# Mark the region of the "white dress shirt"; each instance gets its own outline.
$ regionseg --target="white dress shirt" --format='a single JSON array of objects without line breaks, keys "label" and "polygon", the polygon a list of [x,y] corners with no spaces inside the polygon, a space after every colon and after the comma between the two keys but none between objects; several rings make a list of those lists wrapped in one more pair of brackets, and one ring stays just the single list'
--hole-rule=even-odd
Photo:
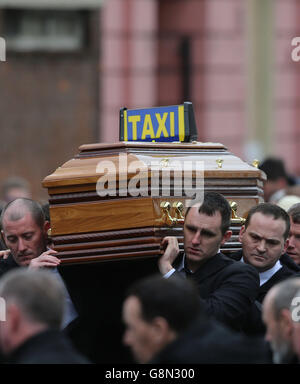
[{"label": "white dress shirt", "polygon": [[[282,268],[282,266],[279,260],[278,260],[275,265],[271,268],[263,272],[260,272],[259,274],[260,282],[260,286],[261,286],[269,280],[276,272]],[[241,259],[242,262],[244,262],[243,256]]]}]

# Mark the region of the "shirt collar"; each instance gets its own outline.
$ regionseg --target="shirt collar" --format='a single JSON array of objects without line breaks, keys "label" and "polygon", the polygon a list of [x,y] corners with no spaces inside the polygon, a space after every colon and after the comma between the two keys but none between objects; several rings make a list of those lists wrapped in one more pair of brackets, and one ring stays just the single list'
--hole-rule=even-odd
[{"label": "shirt collar", "polygon": [[[178,266],[177,271],[179,272],[185,269],[187,270],[188,268],[184,265],[186,264],[185,261],[186,258],[184,253],[181,261],[179,265]],[[217,254],[221,252],[221,249],[219,249],[217,253]]]},{"label": "shirt collar", "polygon": [[[259,274],[260,282],[260,286],[261,286],[269,280],[282,266],[279,260],[278,260],[275,265],[271,268],[263,272],[260,272]],[[244,262],[243,256],[241,259],[242,262]]]}]

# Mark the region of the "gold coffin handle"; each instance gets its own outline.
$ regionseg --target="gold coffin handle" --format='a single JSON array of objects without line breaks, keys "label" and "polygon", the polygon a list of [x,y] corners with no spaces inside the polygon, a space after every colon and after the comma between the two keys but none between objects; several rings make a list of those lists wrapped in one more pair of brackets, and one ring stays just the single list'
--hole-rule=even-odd
[{"label": "gold coffin handle", "polygon": [[176,218],[178,224],[184,224],[184,207],[183,203],[179,201],[180,202],[174,202],[173,205],[172,205],[175,210]]},{"label": "gold coffin handle", "polygon": [[175,225],[175,223],[173,219],[170,214],[171,206],[171,204],[170,203],[166,201],[162,201],[160,204],[160,208],[162,209],[163,213],[162,222],[170,226]]},{"label": "gold coffin handle", "polygon": [[246,219],[242,217],[237,216],[237,210],[238,206],[236,202],[235,203],[234,201],[230,203],[231,211],[232,209],[232,214],[231,223],[241,224],[243,225],[245,223]]},{"label": "gold coffin handle", "polygon": [[[160,208],[162,209],[163,213],[162,221],[166,224],[170,226],[173,226],[177,224],[183,224],[184,222],[184,218],[183,213],[184,207],[182,203],[181,202],[177,202],[173,203],[172,207],[171,207],[171,203],[167,201],[163,201],[162,203],[161,201]],[[175,212],[177,217],[172,217],[171,214],[171,208],[175,208]]]},{"label": "gold coffin handle", "polygon": [[[161,201],[160,208],[162,209],[163,213],[162,221],[169,226],[173,226],[177,224],[184,224],[184,206],[182,202],[174,202],[171,207],[171,203],[167,201],[163,201],[162,203]],[[242,217],[237,216],[237,207],[238,209],[237,203],[233,201],[233,202],[230,203],[231,211],[232,209],[232,214],[231,223],[235,224],[239,224],[243,225],[245,223],[246,219]],[[175,217],[171,217],[171,209],[172,207],[175,211]]]}]

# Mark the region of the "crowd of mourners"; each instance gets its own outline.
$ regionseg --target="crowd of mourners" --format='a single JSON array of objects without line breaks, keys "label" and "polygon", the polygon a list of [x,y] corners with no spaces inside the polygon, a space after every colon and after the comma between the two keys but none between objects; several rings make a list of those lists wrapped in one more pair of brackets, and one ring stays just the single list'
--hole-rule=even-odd
[{"label": "crowd of mourners", "polygon": [[[265,202],[254,206],[250,209],[239,233],[240,250],[232,253],[220,251],[232,235],[231,225],[232,211],[226,198],[218,192],[204,192],[203,201],[195,202],[186,210],[183,234],[184,251],[180,250],[177,237],[166,236],[162,241],[163,255],[157,260],[158,273],[127,284],[129,288],[125,296],[122,307],[122,319],[125,329],[122,342],[128,347],[137,363],[170,364],[209,364],[213,363],[248,364],[266,363],[289,364],[298,363],[300,358],[300,197],[297,179],[288,175],[281,160],[269,158],[260,167],[268,177],[264,185]],[[60,261],[49,236],[50,220],[48,208],[31,199],[29,186],[20,179],[11,178],[3,189],[0,221],[1,229],[0,278],[0,355],[2,363],[33,364],[70,364],[94,362],[73,344],[71,331],[80,321],[81,315],[60,272]]]}]

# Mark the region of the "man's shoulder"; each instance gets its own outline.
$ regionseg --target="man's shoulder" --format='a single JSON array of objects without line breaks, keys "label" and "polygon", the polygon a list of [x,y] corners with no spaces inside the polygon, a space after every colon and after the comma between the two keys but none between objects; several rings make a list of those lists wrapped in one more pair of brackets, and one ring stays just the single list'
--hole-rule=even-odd
[{"label": "man's shoulder", "polygon": [[242,274],[246,274],[250,276],[254,276],[257,279],[259,279],[259,275],[256,269],[251,265],[245,263],[239,260],[223,254],[221,254],[223,258],[226,258],[231,261],[227,263],[226,268],[225,270],[227,274],[232,274],[232,275],[241,273]]},{"label": "man's shoulder", "polygon": [[242,270],[246,270],[254,272],[258,275],[258,273],[256,269],[251,265],[247,263],[241,261],[243,254],[242,250],[237,250],[239,251],[233,252],[228,254],[228,258],[229,258],[234,262],[233,264],[233,268],[241,268]]},{"label": "man's shoulder", "polygon": [[292,258],[286,253],[284,253],[280,258],[280,262],[282,266],[287,268],[288,269],[292,272],[296,272],[294,273],[300,272],[300,266],[296,264]]},{"label": "man's shoulder", "polygon": [[0,278],[6,273],[15,268],[18,267],[17,263],[16,263],[11,254],[10,254],[7,259],[0,259]]},{"label": "man's shoulder", "polygon": [[281,268],[274,273],[270,278],[270,279],[263,284],[262,287],[266,286],[269,288],[275,284],[279,283],[281,281],[291,277],[298,277],[300,276],[300,272],[292,269],[287,266],[288,265],[282,264]]},{"label": "man's shoulder", "polygon": [[248,268],[249,266],[251,270],[254,269],[254,270],[256,269],[252,266],[241,261],[240,262],[241,258],[236,257],[232,257],[232,255],[230,254],[226,255],[222,253],[220,253],[222,259],[227,261],[227,268],[240,269],[250,269]]},{"label": "man's shoulder", "polygon": [[53,330],[46,330],[29,338],[14,351],[10,357],[9,362],[21,364],[85,364],[90,362],[76,350],[74,348],[70,341],[61,331]]},{"label": "man's shoulder", "polygon": [[[214,276],[218,278],[224,278],[231,277],[233,278],[238,275],[247,275],[256,280],[259,281],[259,277],[258,273],[254,267],[250,265],[244,263],[240,261],[235,260],[221,252],[219,252],[200,268],[196,273],[196,275],[200,274],[201,275],[205,274],[207,276]],[[173,265],[176,270],[182,262],[183,255],[181,253],[175,261]]]},{"label": "man's shoulder", "polygon": [[[231,330],[225,326],[211,318],[207,320],[197,319],[190,327],[158,354],[152,363],[163,363],[167,364],[174,363],[180,364],[181,363],[194,364],[229,363],[233,364],[238,363],[266,363],[270,362],[262,341],[255,340],[251,340],[240,334]],[[230,352],[228,355],[228,345],[230,345]]]},{"label": "man's shoulder", "polygon": [[240,250],[232,252],[231,251],[228,255],[228,257],[232,259],[232,260],[239,261],[242,259],[243,253],[242,249],[240,249]]},{"label": "man's shoulder", "polygon": [[206,276],[211,276],[218,281],[223,283],[229,281],[233,283],[244,281],[244,282],[248,282],[251,280],[256,287],[259,283],[259,277],[258,273],[254,267],[246,264],[240,261],[236,261],[227,256],[222,253],[218,253],[215,257],[210,260],[209,266],[205,267],[205,272]]}]

